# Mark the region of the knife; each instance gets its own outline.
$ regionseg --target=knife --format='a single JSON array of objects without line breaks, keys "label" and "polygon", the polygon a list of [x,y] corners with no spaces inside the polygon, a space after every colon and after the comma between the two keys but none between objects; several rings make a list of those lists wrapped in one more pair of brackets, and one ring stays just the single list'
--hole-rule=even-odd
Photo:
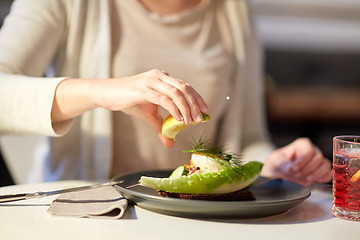
[{"label": "knife", "polygon": [[9,194],[5,195],[0,195],[0,203],[10,202],[38,198],[65,193],[72,192],[80,191],[98,188],[109,186],[111,186],[122,183],[123,181],[124,180],[120,180],[118,181],[114,181],[103,183],[89,185],[85,186],[69,188],[51,191],[44,192],[40,191],[32,193]]}]

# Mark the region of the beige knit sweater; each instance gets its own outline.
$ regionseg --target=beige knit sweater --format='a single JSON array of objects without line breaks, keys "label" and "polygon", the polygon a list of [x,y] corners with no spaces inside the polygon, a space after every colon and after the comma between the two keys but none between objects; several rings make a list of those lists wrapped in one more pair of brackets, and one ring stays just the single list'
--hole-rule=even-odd
[{"label": "beige knit sweater", "polygon": [[[145,59],[138,64],[132,59],[126,62],[126,51],[132,48],[113,43],[115,39],[126,40],[123,29],[114,29],[113,9],[120,8],[117,13],[136,14],[129,9],[125,13],[127,7],[137,3],[131,2],[91,0],[19,0],[14,3],[11,13],[5,22],[0,34],[0,134],[33,133],[51,136],[43,161],[43,167],[34,175],[38,180],[79,179],[104,180],[114,174],[147,169],[172,168],[187,161],[186,156],[182,156],[181,150],[192,140],[188,138],[203,132],[216,143],[227,146],[230,151],[243,153],[245,158],[251,160],[261,160],[272,148],[268,141],[264,120],[263,97],[263,90],[261,74],[261,53],[251,25],[246,2],[241,0],[214,1],[213,7],[201,6],[189,13],[180,13],[194,15],[221,10],[224,14],[220,23],[221,14],[213,12],[217,23],[221,24],[217,31],[221,32],[228,27],[231,31],[220,36],[229,36],[231,48],[226,48],[229,41],[225,40],[220,44],[226,51],[221,56],[230,59],[234,56],[235,61],[219,69],[220,74],[225,74],[224,79],[218,80],[219,73],[203,74],[209,67],[199,70],[201,74],[194,77],[196,70],[192,71],[182,68],[181,63],[174,68],[175,76],[191,83],[205,98],[209,105],[212,118],[208,125],[202,124],[178,136],[175,148],[170,150],[163,147],[150,127],[140,120],[101,109],[97,109],[86,113],[76,119],[53,126],[49,117],[55,90],[60,81],[68,77],[101,78],[134,74],[152,67],[156,68],[156,61],[151,65],[143,67],[151,61]],[[214,99],[214,94],[206,95],[210,90],[214,91],[214,85],[202,84],[206,79],[205,75],[217,81],[225,81],[215,86],[219,91],[219,100]],[[122,26],[130,26],[134,23],[119,15],[115,20]],[[209,48],[204,47],[205,53],[209,53]],[[225,96],[230,96],[230,101],[225,100]],[[139,68],[127,70],[135,65]],[[139,49],[148,47],[140,44]],[[148,13],[149,17],[154,18],[152,14]],[[114,33],[119,33],[117,39]],[[222,38],[216,37],[217,42]],[[114,171],[113,166],[118,166]]]}]

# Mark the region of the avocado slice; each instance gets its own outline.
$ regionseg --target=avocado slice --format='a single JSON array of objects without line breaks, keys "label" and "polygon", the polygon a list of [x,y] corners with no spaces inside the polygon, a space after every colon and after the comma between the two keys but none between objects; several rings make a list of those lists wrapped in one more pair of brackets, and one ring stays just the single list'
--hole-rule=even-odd
[{"label": "avocado slice", "polygon": [[180,166],[176,168],[169,177],[170,178],[177,178],[182,176],[186,176],[188,172],[187,168],[184,166]]}]

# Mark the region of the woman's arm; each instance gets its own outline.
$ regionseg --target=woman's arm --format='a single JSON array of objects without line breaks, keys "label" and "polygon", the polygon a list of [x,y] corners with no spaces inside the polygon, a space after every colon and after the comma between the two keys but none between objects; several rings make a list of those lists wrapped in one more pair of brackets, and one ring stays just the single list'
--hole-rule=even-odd
[{"label": "woman's arm", "polygon": [[113,111],[121,111],[145,120],[153,127],[162,141],[166,146],[171,147],[175,142],[162,136],[161,131],[162,118],[159,113],[159,105],[167,110],[178,120],[183,121],[187,124],[194,122],[199,122],[203,120],[201,112],[207,112],[208,108],[201,96],[188,84],[178,79],[172,77],[159,70],[152,70],[134,76],[116,79],[67,79],[60,83],[56,90],[55,96],[52,108],[51,115],[53,124],[71,119],[85,112],[95,108],[100,107]]},{"label": "woman's arm", "polygon": [[178,79],[172,77],[158,70],[152,70],[147,72],[130,77],[115,79],[68,79],[61,82],[57,88],[54,100],[51,116],[53,122],[57,122],[71,119],[89,110],[100,107],[113,111],[126,111],[138,105],[147,104],[159,105],[166,109],[178,120],[189,124],[202,121],[202,116],[201,112],[207,112],[207,106],[201,96],[188,84]]},{"label": "woman's arm", "polygon": [[[33,133],[54,136],[65,133],[57,129],[53,129],[50,116],[55,91],[58,85],[64,78],[44,78],[45,72],[53,60],[63,36],[65,29],[66,18],[63,1],[53,0],[15,0],[12,6],[10,13],[6,18],[0,32],[0,129],[0,133]],[[61,130],[66,130],[63,126]]]},{"label": "woman's arm", "polygon": [[[64,79],[43,78],[46,69],[53,60],[66,35],[67,14],[65,10],[67,1],[44,0],[33,1],[27,0],[17,0],[0,34],[0,82],[2,86],[0,90],[0,108],[4,106],[11,115],[4,115],[0,122],[0,131],[13,131],[20,132],[29,131],[49,135],[63,134],[72,119],[89,110],[100,107],[113,111],[122,111],[141,118],[147,121],[159,132],[160,120],[158,110],[159,106],[165,107],[177,120],[183,120],[187,124],[202,120],[201,111],[206,112],[207,106],[199,95],[190,85],[172,77],[158,70],[153,70],[133,76],[117,79],[78,79],[74,78]],[[26,120],[29,124],[20,124]],[[30,107],[22,108],[30,103]],[[19,122],[11,122],[15,118]],[[72,57],[65,55],[62,57]],[[61,130],[59,134],[59,125]]]}]

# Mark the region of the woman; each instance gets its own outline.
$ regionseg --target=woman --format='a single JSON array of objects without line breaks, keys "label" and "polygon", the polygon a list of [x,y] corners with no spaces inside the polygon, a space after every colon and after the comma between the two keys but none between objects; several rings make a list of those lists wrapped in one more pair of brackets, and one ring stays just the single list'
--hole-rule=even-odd
[{"label": "woman", "polygon": [[[191,139],[205,133],[214,144],[227,146],[230,151],[241,152],[246,160],[265,160],[264,174],[268,176],[290,178],[300,182],[329,181],[330,164],[308,140],[301,139],[291,144],[288,148],[275,151],[268,139],[264,118],[261,54],[251,23],[246,2],[239,0],[214,1],[206,0],[123,0],[105,1],[89,0],[85,1],[65,0],[17,0],[0,34],[0,65],[1,77],[0,103],[10,103],[0,121],[0,129],[9,132],[31,132],[62,137],[49,139],[44,172],[36,174],[40,180],[71,179],[104,179],[128,172],[150,169],[171,168],[188,161],[182,150],[189,148]],[[160,134],[161,118],[166,111],[159,113],[159,104],[179,120],[183,119],[187,123],[202,121],[200,113],[209,111],[212,119],[209,123],[193,126],[179,135],[175,144]],[[20,109],[29,101],[33,104],[30,108]],[[315,168],[304,168],[310,161]],[[48,66],[47,76],[42,78]]]}]

